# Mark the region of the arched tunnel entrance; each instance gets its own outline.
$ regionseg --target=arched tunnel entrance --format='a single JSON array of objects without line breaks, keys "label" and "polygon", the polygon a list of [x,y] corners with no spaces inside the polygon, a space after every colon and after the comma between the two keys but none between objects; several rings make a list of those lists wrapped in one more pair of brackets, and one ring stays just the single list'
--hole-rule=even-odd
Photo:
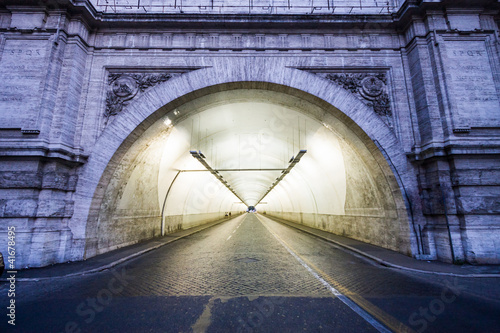
[{"label": "arched tunnel entrance", "polygon": [[252,205],[260,213],[335,233],[411,255],[412,239],[408,215],[399,185],[387,161],[367,134],[335,107],[312,96],[308,98],[253,85],[227,88],[222,87],[205,93],[198,93],[161,108],[125,140],[106,168],[94,197],[86,233],[86,255],[91,256],[181,229],[185,229],[244,212]]}]

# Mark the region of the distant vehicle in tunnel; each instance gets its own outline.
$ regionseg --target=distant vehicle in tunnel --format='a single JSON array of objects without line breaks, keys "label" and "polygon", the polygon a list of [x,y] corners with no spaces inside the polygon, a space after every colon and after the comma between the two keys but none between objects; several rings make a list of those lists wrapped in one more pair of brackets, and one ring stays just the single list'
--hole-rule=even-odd
[{"label": "distant vehicle in tunnel", "polygon": [[247,211],[249,213],[255,213],[257,211],[255,207],[253,206],[248,206]]}]

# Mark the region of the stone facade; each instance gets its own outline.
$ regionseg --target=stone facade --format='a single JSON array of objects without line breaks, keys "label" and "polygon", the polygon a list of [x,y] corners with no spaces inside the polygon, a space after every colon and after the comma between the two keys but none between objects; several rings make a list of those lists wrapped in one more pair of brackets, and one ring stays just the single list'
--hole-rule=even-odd
[{"label": "stone facade", "polygon": [[[17,267],[33,267],[87,258],[99,252],[93,247],[93,222],[99,215],[105,191],[101,184],[111,179],[110,169],[140,135],[159,118],[159,110],[189,102],[205,92],[232,89],[241,82],[252,88],[278,90],[315,97],[339,110],[339,114],[370,138],[374,149],[383,157],[404,200],[410,232],[411,255],[420,258],[476,263],[500,263],[500,81],[498,3],[492,0],[436,1],[391,1],[383,5],[367,0],[364,11],[359,1],[334,1],[324,0],[324,4],[287,7],[287,1],[254,1],[250,14],[240,15],[250,1],[236,1],[241,7],[222,6],[224,1],[193,1],[189,9],[154,7],[159,1],[142,1],[143,7],[134,8],[105,6],[101,0],[29,0],[20,5],[18,1],[5,0],[0,8],[0,250],[7,252],[7,227],[16,226]],[[158,235],[158,230],[139,234],[134,242]]]}]

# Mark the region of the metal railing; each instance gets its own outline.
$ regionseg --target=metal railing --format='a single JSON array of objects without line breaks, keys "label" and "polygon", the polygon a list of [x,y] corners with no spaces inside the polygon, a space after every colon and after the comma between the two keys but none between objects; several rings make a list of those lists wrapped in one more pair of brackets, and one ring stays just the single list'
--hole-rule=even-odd
[{"label": "metal railing", "polygon": [[360,1],[360,5],[334,5],[335,0],[326,0],[327,3],[320,6],[315,5],[313,0],[310,5],[294,5],[288,0],[286,5],[254,5],[254,0],[249,0],[247,5],[216,4],[212,3],[208,5],[185,5],[182,0],[171,0],[166,4],[145,4],[146,0],[93,0],[92,2],[98,11],[106,13],[181,13],[193,14],[197,13],[202,14],[315,14],[319,15],[344,14],[389,14],[398,9],[394,6],[385,4],[381,5],[365,5]]}]

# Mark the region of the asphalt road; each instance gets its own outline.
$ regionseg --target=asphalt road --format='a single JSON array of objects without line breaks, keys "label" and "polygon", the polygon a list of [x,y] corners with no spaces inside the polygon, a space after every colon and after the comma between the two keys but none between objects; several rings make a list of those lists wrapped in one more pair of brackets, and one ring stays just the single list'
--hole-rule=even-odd
[{"label": "asphalt road", "polygon": [[75,277],[16,283],[16,326],[8,325],[8,284],[0,284],[0,297],[2,310],[0,332],[277,332],[383,332],[398,331],[433,332],[500,332],[500,303],[496,295],[500,294],[500,279],[482,279],[437,277],[433,275],[412,273],[382,267],[328,243],[273,221],[261,215],[247,214],[172,243],[103,272]]}]

